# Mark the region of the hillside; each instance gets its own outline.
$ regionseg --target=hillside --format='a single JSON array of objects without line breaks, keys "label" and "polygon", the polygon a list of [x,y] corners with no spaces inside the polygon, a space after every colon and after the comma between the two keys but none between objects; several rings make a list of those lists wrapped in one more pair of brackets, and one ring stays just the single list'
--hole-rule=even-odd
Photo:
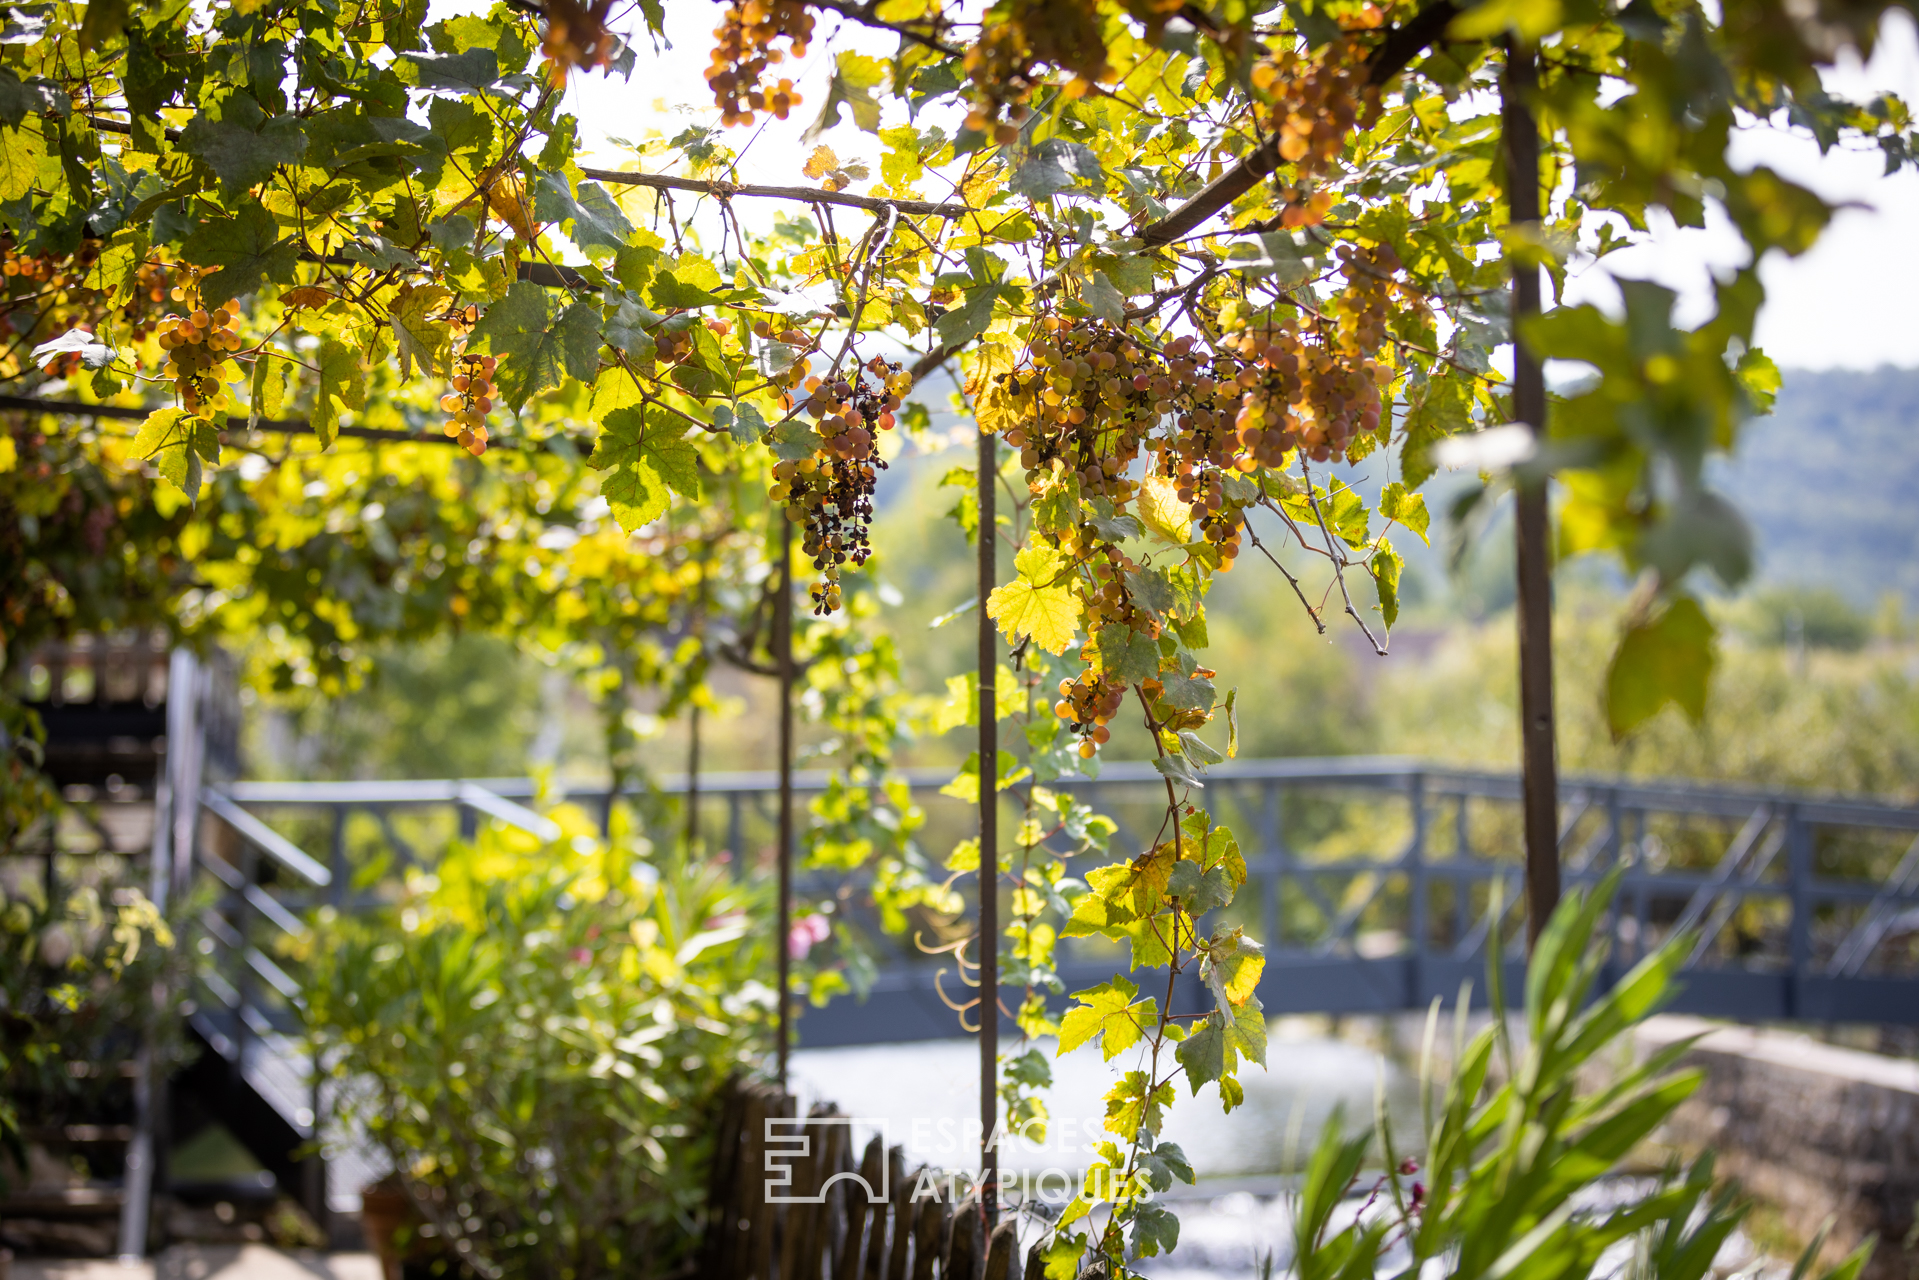
[{"label": "hillside", "polygon": [[1747,427],[1737,456],[1717,481],[1756,527],[1760,578],[1767,582],[1834,588],[1865,608],[1888,590],[1896,591],[1910,604],[1919,603],[1919,370],[1884,368],[1867,373],[1787,371],[1774,414]]}]

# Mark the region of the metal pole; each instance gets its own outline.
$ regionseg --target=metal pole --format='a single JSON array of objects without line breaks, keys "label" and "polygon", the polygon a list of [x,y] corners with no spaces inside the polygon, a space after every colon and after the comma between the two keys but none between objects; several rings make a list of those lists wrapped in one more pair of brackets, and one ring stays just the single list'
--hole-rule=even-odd
[{"label": "metal pole", "polygon": [[997,920],[997,766],[998,744],[996,710],[998,639],[994,622],[987,614],[987,601],[996,583],[996,532],[995,499],[998,464],[996,436],[981,430],[978,451],[978,737],[980,793],[979,870],[979,1018],[981,1153],[981,1205],[988,1232],[998,1221],[998,1160],[994,1137],[997,1120],[998,988],[997,964],[998,925]]},{"label": "metal pole", "polygon": [[[696,849],[700,830],[699,818],[701,753],[701,709],[696,693],[689,707],[688,781],[685,796],[685,843],[689,856]],[[707,584],[707,559],[711,545],[703,542],[698,562],[699,577],[696,592],[694,630],[703,643]]]},{"label": "metal pole", "polygon": [[780,527],[779,592],[773,611],[773,636],[779,683],[778,897],[776,942],[778,970],[777,1073],[781,1092],[787,1091],[790,1036],[790,971],[789,938],[792,924],[793,756],[792,553],[792,523],[783,508],[776,508]]},{"label": "metal pole", "polygon": [[[1544,476],[1522,481],[1516,491],[1516,558],[1527,917],[1529,951],[1554,910],[1560,897],[1553,696],[1548,494]],[[1539,135],[1529,101],[1537,90],[1537,66],[1531,47],[1510,38],[1501,86],[1510,219],[1515,226],[1540,222]],[[1543,439],[1547,407],[1541,363],[1519,334],[1523,324],[1540,312],[1539,268],[1535,262],[1515,264],[1512,286],[1514,341],[1513,416],[1531,428],[1536,439]]]}]

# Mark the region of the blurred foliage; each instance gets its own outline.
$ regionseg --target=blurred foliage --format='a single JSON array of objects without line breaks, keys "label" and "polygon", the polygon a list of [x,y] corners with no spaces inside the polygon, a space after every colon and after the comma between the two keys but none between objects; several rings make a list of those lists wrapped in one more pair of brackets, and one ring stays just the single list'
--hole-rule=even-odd
[{"label": "blurred foliage", "polygon": [[765,1052],[776,999],[770,986],[770,938],[749,922],[769,909],[765,886],[619,829],[603,842],[585,813],[563,804],[546,814],[562,828],[554,843],[490,823],[472,843],[454,842],[440,854],[433,874],[412,871],[402,900],[376,912],[324,918],[297,957],[307,963],[309,1032],[341,1089],[334,1095],[392,1156],[409,1196],[460,1260],[481,1276],[659,1276],[676,1272],[696,1244],[717,1093],[730,1074],[751,1070]]},{"label": "blurred foliage", "polygon": [[[1619,1274],[1632,1280],[1703,1280],[1749,1208],[1734,1189],[1719,1185],[1709,1153],[1687,1168],[1671,1163],[1658,1179],[1619,1180],[1618,1168],[1700,1086],[1700,1071],[1675,1069],[1692,1043],[1683,1040],[1592,1085],[1581,1070],[1608,1063],[1634,1026],[1670,1000],[1692,938],[1682,934],[1642,960],[1611,989],[1595,994],[1595,980],[1608,951],[1598,929],[1622,874],[1616,870],[1592,892],[1570,892],[1553,915],[1528,964],[1522,1006],[1514,1011],[1524,1035],[1509,1029],[1497,970],[1489,971],[1494,1017],[1469,1042],[1463,1006],[1455,1025],[1451,1076],[1442,1086],[1431,1077],[1440,1006],[1436,1000],[1428,1023],[1422,1086],[1423,1142],[1408,1144],[1392,1133],[1383,1105],[1375,1126],[1346,1133],[1338,1115],[1327,1123],[1293,1204],[1294,1272],[1302,1280],[1368,1280],[1372,1276],[1415,1274],[1440,1263],[1454,1280],[1575,1280],[1603,1272],[1602,1259],[1625,1253]],[[1870,1239],[1820,1280],[1856,1280],[1874,1250]],[[1383,1168],[1357,1215],[1342,1210],[1367,1189],[1360,1173],[1376,1148]],[[1815,1241],[1791,1275],[1799,1280],[1809,1271],[1822,1241]],[[1425,1164],[1400,1154],[1422,1148]]]},{"label": "blurred foliage", "polygon": [[[175,924],[196,918],[204,903],[191,900],[180,905],[171,924],[136,885],[124,859],[100,855],[57,858],[58,879],[46,878],[40,860],[16,856],[0,864],[0,904],[0,1149],[25,1168],[22,1128],[98,1122],[101,1115],[125,1111],[127,1082],[122,1070],[144,1048],[162,1076],[191,1060],[184,1022],[172,1012],[197,963],[196,931],[182,939]],[[5,1191],[8,1165],[0,1159],[0,1191]]]}]

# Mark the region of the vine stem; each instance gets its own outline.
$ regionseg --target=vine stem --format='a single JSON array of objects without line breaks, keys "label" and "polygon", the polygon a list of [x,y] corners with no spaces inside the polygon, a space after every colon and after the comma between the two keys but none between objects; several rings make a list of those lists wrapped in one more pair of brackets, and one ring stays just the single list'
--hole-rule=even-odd
[{"label": "vine stem", "polygon": [[[981,1209],[987,1233],[998,1220],[998,1154],[993,1133],[997,1126],[998,990],[998,910],[997,675],[998,633],[985,605],[997,581],[996,495],[998,436],[981,429],[978,441],[977,501],[979,509],[978,546],[978,745],[980,786],[978,904],[980,938],[979,975],[979,1041],[981,1145]],[[862,283],[860,304],[864,305],[865,287]]]}]

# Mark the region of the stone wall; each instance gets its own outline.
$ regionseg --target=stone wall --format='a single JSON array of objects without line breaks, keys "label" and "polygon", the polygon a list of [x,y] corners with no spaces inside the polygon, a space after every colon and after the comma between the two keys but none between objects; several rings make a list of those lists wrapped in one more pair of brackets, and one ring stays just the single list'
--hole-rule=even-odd
[{"label": "stone wall", "polygon": [[1667,1015],[1652,1018],[1637,1031],[1637,1047],[1645,1054],[1693,1035],[1705,1035],[1684,1061],[1705,1071],[1705,1084],[1672,1118],[1663,1137],[1689,1154],[1709,1145],[1717,1152],[1718,1171],[1778,1213],[1794,1236],[1809,1240],[1829,1216],[1834,1222],[1822,1261],[1829,1266],[1874,1233],[1880,1242],[1867,1273],[1868,1280],[1919,1280],[1919,1256],[1911,1239],[1919,1200],[1919,1063],[1831,1046],[1802,1035],[1714,1023],[1695,1018]]}]

